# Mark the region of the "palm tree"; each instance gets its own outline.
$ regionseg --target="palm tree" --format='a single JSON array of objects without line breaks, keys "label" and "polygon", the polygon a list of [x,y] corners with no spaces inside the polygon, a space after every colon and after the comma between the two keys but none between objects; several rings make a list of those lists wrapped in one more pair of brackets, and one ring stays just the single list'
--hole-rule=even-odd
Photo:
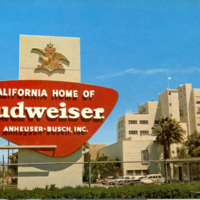
[{"label": "palm tree", "polygon": [[183,134],[184,131],[180,124],[174,118],[163,116],[162,115],[159,119],[159,125],[157,126],[152,127],[152,128],[157,135],[156,140],[157,143],[163,145],[164,149],[164,157],[165,159],[170,158],[170,145],[174,143],[177,144],[181,143],[184,141]]},{"label": "palm tree", "polygon": [[167,168],[166,159],[169,158],[170,158],[170,145],[174,143],[178,144],[183,142],[184,141],[183,134],[184,131],[180,124],[176,121],[177,120],[170,117],[162,116],[159,119],[159,125],[157,126],[152,127],[152,128],[157,135],[156,140],[157,143],[163,145],[164,149],[164,166],[165,170],[164,170],[166,181],[166,183],[168,183]]},{"label": "palm tree", "polygon": [[82,150],[85,151],[88,149],[88,151],[90,147],[90,143],[88,141],[85,143],[84,144],[82,147]]}]

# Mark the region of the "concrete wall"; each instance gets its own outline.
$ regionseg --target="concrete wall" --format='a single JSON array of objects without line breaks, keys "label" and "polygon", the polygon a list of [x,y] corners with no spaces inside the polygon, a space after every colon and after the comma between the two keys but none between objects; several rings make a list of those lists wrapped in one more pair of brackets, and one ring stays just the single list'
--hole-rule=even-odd
[{"label": "concrete wall", "polygon": [[190,84],[185,84],[177,87],[177,88],[179,92],[179,101],[181,113],[180,117],[180,121],[188,124],[187,128],[187,132],[188,136],[192,134],[193,132],[197,130],[199,133],[200,129],[200,89],[192,89],[192,85]]},{"label": "concrete wall", "polygon": [[193,130],[192,126],[192,122],[195,120],[189,118],[192,118],[193,114],[193,108],[191,106],[191,96],[192,88],[191,84],[186,84],[184,85],[179,85],[177,88],[177,89],[179,93],[179,101],[180,117],[180,121],[188,124],[187,128],[187,132],[189,135],[192,127]]},{"label": "concrete wall", "polygon": [[192,100],[193,98],[192,104],[194,109],[193,110],[194,115],[193,116],[193,123],[194,121],[193,128],[194,126],[193,130],[192,134],[196,129],[199,133],[200,131],[200,103],[196,103],[199,102],[200,102],[200,90],[198,89],[193,89],[192,92]]},{"label": "concrete wall", "polygon": [[163,93],[159,95],[159,104],[161,107],[161,115],[169,116],[176,119],[178,121],[180,121],[179,107],[178,90],[176,90],[166,89]]},{"label": "concrete wall", "polygon": [[[156,137],[152,136],[152,128],[154,125],[156,114],[157,112],[158,102],[156,102],[150,101],[152,102],[147,102],[146,104],[139,106],[139,113],[136,113],[126,114],[118,119],[117,130],[117,140],[118,142],[123,140],[129,138],[136,140],[154,140],[155,138]],[[130,121],[133,120],[137,122],[138,123],[132,124],[130,124],[129,121]],[[140,121],[144,121],[144,120],[149,122],[146,124],[141,124]],[[137,134],[130,134],[130,131],[137,131]],[[141,131],[148,131],[148,134],[141,134]],[[122,133],[123,131],[123,137],[119,137]],[[121,124],[122,122],[123,126],[121,127],[120,123]]]},{"label": "concrete wall", "polygon": [[123,160],[123,152],[122,145],[122,141],[121,141],[119,142],[118,142],[114,144],[108,146],[99,150],[99,156],[101,156],[105,155],[110,157],[111,158],[115,158],[116,156],[119,160]]},{"label": "concrete wall", "polygon": [[[142,150],[148,150],[149,152],[149,160],[158,160],[163,158],[163,147],[157,144],[153,141],[145,140],[136,141],[132,140],[124,140],[117,143],[108,146],[99,150],[99,154],[100,156],[105,155],[110,156],[108,157],[113,158],[117,157],[121,161],[127,162],[128,161],[142,161],[142,159],[141,154]],[[163,173],[163,168],[161,164],[155,163],[149,163],[145,161],[146,162],[128,163],[122,163],[121,166],[122,174],[124,175],[128,175],[126,171],[133,171],[133,172],[141,170],[142,171],[147,171],[150,173]]]},{"label": "concrete wall", "polygon": [[[66,38],[62,37],[42,36],[34,36],[20,35],[20,57],[19,80],[54,80],[59,81],[80,82],[80,38]],[[47,165],[37,165],[29,167],[25,167],[21,166],[18,167],[18,189],[32,189],[36,187],[44,188],[48,185],[56,184],[56,187],[73,186],[82,185],[82,175],[83,165],[79,164],[57,165]],[[36,69],[38,64],[41,65],[39,57],[40,53],[32,52],[32,48],[38,48],[43,49],[51,42],[57,50],[55,51],[62,54],[70,61],[70,65],[63,64],[65,70],[49,72],[43,69],[41,70]],[[54,163],[61,162],[82,162],[82,149],[80,149],[68,156],[59,158],[47,156],[31,150],[20,149],[19,154],[19,163],[43,163],[50,162]]]},{"label": "concrete wall", "polygon": [[[148,140],[132,141],[134,140],[128,141],[130,140],[124,140],[123,143],[123,161],[142,161],[142,151],[144,150],[148,150],[149,154],[149,160],[158,160],[162,158],[163,158],[163,148],[159,145],[154,142],[155,141]],[[158,173],[162,172],[162,170],[159,164],[155,163],[149,163],[145,161],[146,162],[134,163],[124,163],[123,166],[123,174],[126,175],[128,170],[148,170],[150,174],[151,173]]]},{"label": "concrete wall", "polygon": [[[19,78],[21,80],[50,80],[63,81],[76,82],[80,82],[80,39],[78,38],[55,37],[49,36],[34,36],[20,35],[20,60],[19,67],[20,65]],[[34,48],[38,48],[44,50],[45,48],[50,42],[53,44],[53,48],[56,48],[56,52],[63,54],[70,62],[70,63],[60,60],[65,70],[57,70],[50,72],[44,69],[37,69],[37,65],[41,65],[42,60],[39,59],[39,55],[43,55],[39,51],[31,50]]]},{"label": "concrete wall", "polygon": [[[40,163],[40,165],[28,166],[22,166],[18,167],[18,189],[33,189],[37,187],[40,188],[44,188],[48,185],[49,186],[55,184],[56,187],[61,188],[65,186],[70,186],[74,187],[82,184],[82,164],[56,164],[58,162],[83,162],[82,155],[82,147],[80,149],[68,156],[60,158],[56,158],[41,154],[32,150],[24,149],[19,150],[19,164],[24,163]],[[46,162],[49,163],[55,163],[55,164],[49,165],[45,164]]]},{"label": "concrete wall", "polygon": [[118,119],[118,122],[116,127],[117,129],[117,142],[121,141],[126,138],[125,129],[126,129],[125,124],[125,115],[124,115]]}]

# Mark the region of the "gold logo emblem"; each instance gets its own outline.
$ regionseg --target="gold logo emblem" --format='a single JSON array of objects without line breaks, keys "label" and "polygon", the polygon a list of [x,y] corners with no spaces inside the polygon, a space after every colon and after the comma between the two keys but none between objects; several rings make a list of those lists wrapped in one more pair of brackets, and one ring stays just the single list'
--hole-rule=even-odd
[{"label": "gold logo emblem", "polygon": [[35,50],[40,52],[44,55],[43,56],[41,55],[39,56],[43,61],[41,65],[38,65],[36,69],[45,69],[51,72],[58,69],[64,69],[62,63],[58,60],[63,60],[67,62],[68,64],[70,63],[69,61],[63,54],[56,52],[56,48],[53,48],[53,44],[49,43],[45,48],[44,50],[37,48],[32,48],[32,50]]}]

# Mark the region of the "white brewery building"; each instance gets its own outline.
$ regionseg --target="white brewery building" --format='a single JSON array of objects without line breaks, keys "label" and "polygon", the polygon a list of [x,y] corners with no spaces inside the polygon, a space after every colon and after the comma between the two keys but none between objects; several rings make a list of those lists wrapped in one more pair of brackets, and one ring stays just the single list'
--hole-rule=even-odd
[{"label": "white brewery building", "polygon": [[[106,155],[112,158],[118,157],[120,161],[125,161],[121,164],[122,174],[125,175],[142,175],[150,173],[163,173],[162,165],[157,162],[147,162],[150,160],[158,160],[163,159],[163,147],[155,142],[156,136],[151,128],[157,124],[158,124],[159,117],[163,115],[170,116],[180,122],[180,124],[184,130],[184,139],[185,139],[196,130],[200,132],[200,89],[192,89],[192,84],[183,84],[185,85],[180,85],[175,89],[165,89],[163,93],[158,96],[158,102],[154,101],[149,101],[142,105],[138,105],[138,113],[133,113],[124,115],[118,119],[117,128],[117,143],[110,145],[99,150],[99,156]],[[177,156],[177,145],[173,144],[172,143],[170,151],[170,157],[173,158]],[[143,162],[132,163],[128,163],[128,161],[141,161]]]}]

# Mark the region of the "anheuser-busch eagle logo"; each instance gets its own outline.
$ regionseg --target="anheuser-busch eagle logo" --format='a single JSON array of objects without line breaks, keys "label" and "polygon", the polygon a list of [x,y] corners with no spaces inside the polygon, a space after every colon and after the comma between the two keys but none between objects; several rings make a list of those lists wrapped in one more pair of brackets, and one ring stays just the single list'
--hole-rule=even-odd
[{"label": "anheuser-busch eagle logo", "polygon": [[37,66],[36,70],[37,69],[45,69],[51,72],[55,70],[64,69],[62,63],[61,64],[60,60],[64,60],[65,61],[69,64],[70,62],[64,55],[58,52],[56,52],[56,48],[53,48],[53,44],[49,43],[45,49],[33,48],[32,50],[38,51],[39,52],[43,54],[38,57],[41,59],[42,59],[42,64]]},{"label": "anheuser-busch eagle logo", "polygon": [[56,149],[32,149],[44,154],[57,157],[69,155],[81,147],[98,129],[106,119],[116,104],[118,98],[118,94],[115,90],[98,86],[78,83],[51,81],[22,80],[24,81],[1,81],[0,84],[0,136],[18,145],[56,145]]}]

